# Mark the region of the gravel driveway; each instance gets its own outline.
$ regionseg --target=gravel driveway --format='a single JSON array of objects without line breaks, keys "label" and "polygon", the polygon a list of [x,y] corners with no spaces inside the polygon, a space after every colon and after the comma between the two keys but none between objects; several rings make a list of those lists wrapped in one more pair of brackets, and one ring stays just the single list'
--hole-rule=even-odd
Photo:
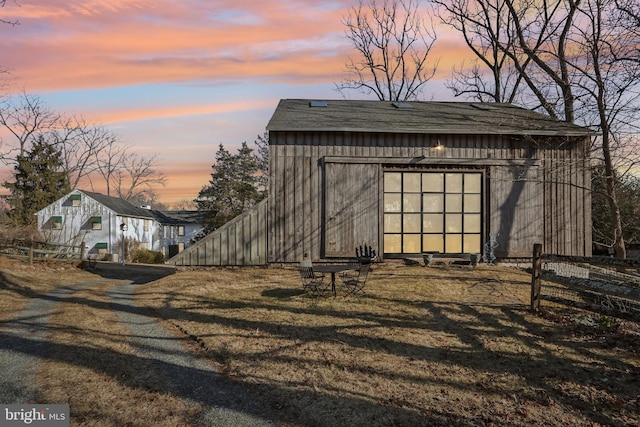
[{"label": "gravel driveway", "polygon": [[[0,403],[34,403],[40,401],[35,379],[41,363],[47,359],[47,346],[48,326],[57,303],[71,296],[75,292],[97,284],[113,281],[114,285],[108,292],[109,301],[115,307],[118,320],[129,330],[129,338],[141,357],[153,359],[152,368],[155,374],[167,380],[172,389],[167,391],[204,408],[194,423],[198,425],[225,426],[269,426],[274,424],[245,393],[242,387],[218,374],[213,367],[199,359],[182,345],[180,339],[167,331],[155,320],[144,314],[136,305],[133,298],[136,286],[149,281],[148,271],[133,267],[128,273],[128,281],[122,284],[124,270],[108,266],[100,273],[107,279],[60,288],[32,300],[24,310],[0,329],[0,371]],[[70,412],[73,418],[73,406]]]}]

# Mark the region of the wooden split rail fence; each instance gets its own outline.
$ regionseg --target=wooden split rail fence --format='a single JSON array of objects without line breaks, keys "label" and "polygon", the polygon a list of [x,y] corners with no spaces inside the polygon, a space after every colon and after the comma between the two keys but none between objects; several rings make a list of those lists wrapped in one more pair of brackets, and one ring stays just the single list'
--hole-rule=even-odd
[{"label": "wooden split rail fence", "polygon": [[29,242],[18,242],[6,243],[0,247],[0,254],[13,258],[17,258],[27,261],[31,264],[35,261],[78,261],[84,259],[84,241],[81,246],[56,244],[35,241]]},{"label": "wooden split rail fence", "polygon": [[636,321],[640,321],[640,261],[605,257],[579,257],[542,254],[542,245],[536,244],[533,250],[532,264],[531,311],[537,313],[543,300],[580,308],[606,315]]}]

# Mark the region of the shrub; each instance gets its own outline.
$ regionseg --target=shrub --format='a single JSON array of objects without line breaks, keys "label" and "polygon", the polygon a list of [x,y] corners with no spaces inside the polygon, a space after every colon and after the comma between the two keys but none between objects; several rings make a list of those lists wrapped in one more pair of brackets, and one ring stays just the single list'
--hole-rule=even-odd
[{"label": "shrub", "polygon": [[131,253],[131,262],[135,263],[156,264],[164,264],[164,256],[161,252],[144,249],[137,249]]}]

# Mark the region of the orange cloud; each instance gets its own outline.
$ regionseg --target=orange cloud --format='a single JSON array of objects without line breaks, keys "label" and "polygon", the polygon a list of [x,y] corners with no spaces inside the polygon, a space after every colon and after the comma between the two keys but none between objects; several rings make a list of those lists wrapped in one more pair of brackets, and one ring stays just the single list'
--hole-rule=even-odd
[{"label": "orange cloud", "polygon": [[100,122],[104,124],[118,123],[130,121],[165,118],[190,116],[195,115],[203,115],[238,112],[256,109],[257,108],[267,108],[274,107],[273,102],[248,100],[240,102],[226,103],[203,105],[197,105],[181,107],[171,107],[171,106],[152,108],[138,109],[125,109],[121,108],[117,110],[105,111],[101,112]]},{"label": "orange cloud", "polygon": [[[243,2],[219,11],[208,5],[202,10],[203,2],[168,2],[162,3],[139,1],[113,1],[87,1],[55,2],[39,7],[25,4],[22,15],[23,25],[14,29],[17,37],[0,43],[0,53],[9,68],[34,91],[117,86],[195,79],[218,79],[281,75],[283,79],[313,71],[313,75],[324,77],[341,69],[342,60],[330,65],[332,55],[340,41],[334,34],[342,31],[338,11],[332,10],[311,14],[303,8],[284,3],[273,5],[251,3],[247,9],[242,9]],[[32,30],[41,22],[56,30],[43,32]],[[176,16],[167,16],[175,11]]]},{"label": "orange cloud", "polygon": [[213,160],[209,163],[201,162],[190,162],[187,167],[183,164],[177,164],[165,163],[160,165],[160,169],[167,175],[167,185],[163,187],[159,187],[155,189],[159,199],[165,204],[170,205],[178,201],[185,199],[194,200],[198,195],[200,189],[208,183],[212,171],[211,167]]},{"label": "orange cloud", "polygon": [[[168,202],[194,197],[208,180],[218,140],[241,142],[246,139],[247,117],[257,115],[275,108],[279,94],[250,93],[256,85],[276,83],[282,86],[311,85],[333,87],[333,82],[342,81],[346,58],[354,51],[343,36],[344,28],[341,22],[354,0],[307,0],[299,2],[280,0],[257,2],[253,0],[216,1],[204,0],[20,0],[20,8],[9,3],[1,11],[5,19],[18,19],[22,25],[0,27],[6,37],[0,37],[0,67],[8,69],[28,92],[52,92],[65,96],[70,91],[93,89],[125,88],[141,85],[172,83],[171,90],[178,90],[176,84],[247,88],[247,92],[236,97],[193,101],[183,98],[175,102],[167,95],[160,105],[127,100],[96,99],[95,105],[88,106],[90,118],[129,132],[135,137],[123,139],[137,142],[136,149],[163,153],[163,160],[172,159],[160,168],[168,177],[168,186],[157,189],[162,201]],[[441,60],[436,79],[449,78],[452,65],[461,63],[463,58],[470,58],[468,49],[448,33],[443,33],[432,53],[430,61]],[[156,129],[159,123],[170,123],[174,136]],[[206,163],[201,162],[208,138],[213,138]],[[188,126],[196,122],[202,127],[198,136]],[[175,148],[175,140],[191,142]],[[218,116],[183,120],[189,116]],[[328,88],[326,97],[339,96]],[[106,91],[94,91],[101,96],[109,97]],[[100,109],[99,104],[109,104],[109,109]]]}]

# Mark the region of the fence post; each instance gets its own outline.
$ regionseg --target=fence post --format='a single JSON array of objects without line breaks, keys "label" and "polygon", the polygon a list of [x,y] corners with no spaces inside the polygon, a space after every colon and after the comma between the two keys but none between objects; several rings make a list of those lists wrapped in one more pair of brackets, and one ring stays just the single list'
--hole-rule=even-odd
[{"label": "fence post", "polygon": [[84,259],[85,255],[84,253],[85,249],[85,242],[83,241],[81,242],[80,253],[80,260],[82,261]]},{"label": "fence post", "polygon": [[534,244],[533,248],[532,265],[532,272],[531,295],[531,302],[530,311],[533,313],[537,313],[539,309],[540,305],[541,274],[541,268],[542,244]]},{"label": "fence post", "polygon": [[31,243],[29,247],[29,265],[32,265],[33,263],[33,243]]}]

